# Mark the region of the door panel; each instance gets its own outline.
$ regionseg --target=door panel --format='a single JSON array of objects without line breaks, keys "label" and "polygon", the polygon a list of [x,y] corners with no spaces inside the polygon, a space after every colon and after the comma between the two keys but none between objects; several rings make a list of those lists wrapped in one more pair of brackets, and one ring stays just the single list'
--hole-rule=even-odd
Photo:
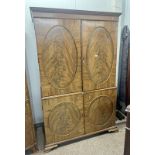
[{"label": "door panel", "polygon": [[34,22],[35,22],[35,28],[37,40],[38,56],[39,65],[40,69],[41,83],[42,93],[42,97],[50,96],[55,95],[65,94],[73,92],[79,92],[82,90],[81,81],[81,65],[80,32],[80,21],[78,20],[56,19],[41,19],[37,18]]},{"label": "door panel", "polygon": [[85,119],[85,132],[88,133],[98,131],[112,126],[115,125],[115,111],[116,93],[116,89],[110,89],[108,90],[101,90],[93,91],[85,93],[84,97],[84,101]]},{"label": "door panel", "polygon": [[116,32],[117,24],[116,22],[100,21],[82,21],[82,41],[83,61],[83,89],[84,91],[97,89],[101,89],[115,86],[115,78],[116,66],[115,68],[116,60],[115,62],[116,56]]},{"label": "door panel", "polygon": [[44,122],[45,126],[46,144],[48,144],[61,141],[75,137],[79,136],[84,134],[84,127],[83,108],[83,98],[82,93],[79,93],[75,95],[68,95],[50,98],[51,99],[45,99],[41,102],[43,102]]}]

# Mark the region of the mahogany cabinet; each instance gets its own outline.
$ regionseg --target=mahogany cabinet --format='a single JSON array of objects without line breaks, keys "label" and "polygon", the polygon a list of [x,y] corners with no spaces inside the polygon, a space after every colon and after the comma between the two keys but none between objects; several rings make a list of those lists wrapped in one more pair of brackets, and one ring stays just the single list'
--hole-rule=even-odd
[{"label": "mahogany cabinet", "polygon": [[116,79],[117,33],[118,18],[121,13],[112,13],[70,10],[39,8],[31,8],[32,15],[35,29],[38,55],[38,60],[40,71],[42,102],[44,117],[46,144],[52,144],[71,139],[88,134],[92,134],[96,132],[110,127],[115,126],[115,106],[117,90],[116,89]]}]

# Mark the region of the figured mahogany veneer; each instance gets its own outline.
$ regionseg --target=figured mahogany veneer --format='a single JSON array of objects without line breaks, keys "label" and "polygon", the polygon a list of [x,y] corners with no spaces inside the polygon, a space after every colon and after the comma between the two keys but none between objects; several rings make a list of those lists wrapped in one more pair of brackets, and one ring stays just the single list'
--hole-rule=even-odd
[{"label": "figured mahogany veneer", "polygon": [[86,20],[82,21],[82,38],[83,66],[83,87],[84,91],[107,88],[111,87],[115,87],[116,66],[116,48],[117,24],[116,22],[106,21],[84,21]]},{"label": "figured mahogany veneer", "polygon": [[43,105],[44,117],[45,128],[46,140],[47,144],[48,144],[64,140],[79,136],[83,134],[84,134],[84,120],[83,101],[83,97],[82,93],[79,93],[75,94],[62,96],[58,96],[53,98],[43,99],[42,101]]},{"label": "figured mahogany veneer", "polygon": [[86,134],[89,133],[101,130],[115,125],[115,112],[116,106],[115,108],[116,96],[116,88],[112,88],[112,89],[105,90],[101,89],[102,90],[91,91],[84,94],[84,100],[85,118],[85,132]]},{"label": "figured mahogany veneer", "polygon": [[64,141],[100,131],[115,125],[115,112],[116,90],[115,84],[116,72],[116,61],[117,39],[117,26],[119,13],[109,13],[84,11],[40,8],[31,8],[35,29],[38,53],[38,60],[40,71],[41,83],[42,103],[44,115],[45,132],[46,142],[47,145],[58,143]]}]

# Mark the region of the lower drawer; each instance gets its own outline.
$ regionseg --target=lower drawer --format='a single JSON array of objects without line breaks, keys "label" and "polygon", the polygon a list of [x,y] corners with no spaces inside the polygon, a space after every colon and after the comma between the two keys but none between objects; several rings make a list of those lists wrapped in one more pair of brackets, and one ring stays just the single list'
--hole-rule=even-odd
[{"label": "lower drawer", "polygon": [[46,140],[46,144],[54,143],[73,138],[73,137],[77,137],[84,134],[84,127],[83,108],[83,98],[82,93],[76,93],[78,94],[71,95],[67,95],[55,97],[47,98],[42,100],[44,117],[45,133]]}]

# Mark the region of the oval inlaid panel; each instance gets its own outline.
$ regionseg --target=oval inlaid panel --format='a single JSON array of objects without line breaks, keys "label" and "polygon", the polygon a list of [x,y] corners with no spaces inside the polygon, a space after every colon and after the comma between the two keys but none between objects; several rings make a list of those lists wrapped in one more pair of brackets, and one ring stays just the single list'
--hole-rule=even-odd
[{"label": "oval inlaid panel", "polygon": [[54,108],[50,113],[49,118],[49,127],[54,134],[65,135],[69,134],[71,131],[75,129],[75,128],[78,124],[81,118],[81,115],[79,110],[77,106],[69,102],[63,102],[65,103],[61,103]]},{"label": "oval inlaid panel", "polygon": [[62,26],[54,26],[54,27],[50,29],[46,36],[44,41],[43,58],[43,64],[45,73],[49,81],[52,85],[53,86],[57,88],[64,88],[68,86],[72,81],[74,78],[76,72],[77,66],[77,61],[78,57],[77,55],[77,51],[74,39],[71,34],[69,30]]},{"label": "oval inlaid panel", "polygon": [[88,112],[88,117],[91,123],[95,125],[105,125],[103,124],[107,123],[111,116],[113,112],[113,104],[111,100],[110,101],[109,97],[105,96],[101,96],[99,97],[98,97],[91,102]]},{"label": "oval inlaid panel", "polygon": [[113,62],[114,56],[114,52],[112,39],[109,32],[103,27],[97,27],[93,32],[90,37],[89,44],[88,42],[86,57],[87,67],[91,80],[96,84],[106,81],[109,77],[111,70]]}]

